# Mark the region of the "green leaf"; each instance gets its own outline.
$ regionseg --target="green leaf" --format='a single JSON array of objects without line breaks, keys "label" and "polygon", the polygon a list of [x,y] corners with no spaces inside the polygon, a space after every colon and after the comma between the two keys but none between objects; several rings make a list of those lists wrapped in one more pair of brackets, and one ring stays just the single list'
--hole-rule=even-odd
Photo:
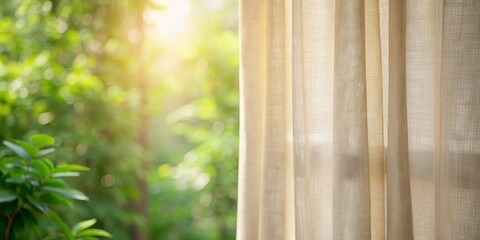
[{"label": "green leaf", "polygon": [[15,162],[13,163],[9,163],[5,164],[5,169],[21,169],[25,170],[28,168],[19,162]]},{"label": "green leaf", "polygon": [[63,177],[76,177],[80,175],[78,172],[59,172],[61,173],[56,173],[52,174],[52,177],[56,178]]},{"label": "green leaf", "polygon": [[82,237],[78,240],[100,240],[100,238],[89,236],[85,236],[83,237]]},{"label": "green leaf", "polygon": [[72,207],[73,205],[71,201],[57,194],[53,193],[47,193],[45,194],[44,194],[39,197],[39,201],[40,201],[47,204],[54,205],[62,205]]},{"label": "green leaf", "polygon": [[46,164],[50,171],[51,172],[53,172],[55,167],[54,168],[54,164],[48,159],[45,158],[40,160],[42,161]]},{"label": "green leaf", "polygon": [[41,235],[41,231],[37,220],[35,216],[30,210],[24,208],[20,211],[20,215],[22,215],[25,220],[25,224],[26,223],[28,228],[32,230],[37,235],[35,236],[39,236]]},{"label": "green leaf", "polygon": [[89,199],[85,194],[77,190],[73,189],[63,189],[45,186],[44,186],[40,188],[40,190],[48,192],[56,193],[67,198],[68,198],[79,200],[83,200],[88,201]]},{"label": "green leaf", "polygon": [[7,218],[3,217],[0,217],[0,236],[5,236],[5,232],[7,228]]},{"label": "green leaf", "polygon": [[84,221],[83,221],[76,224],[72,229],[73,234],[75,234],[90,227],[94,225],[97,221],[96,219],[92,219]]},{"label": "green leaf", "polygon": [[[8,215],[14,214],[12,213],[17,209],[18,205],[18,201],[12,201],[8,202],[0,203],[0,213]],[[2,219],[1,217],[0,219]]]},{"label": "green leaf", "polygon": [[25,230],[25,220],[21,214],[17,214],[14,219],[12,223],[12,228],[14,233],[24,232]]},{"label": "green leaf", "polygon": [[82,165],[70,164],[66,164],[62,165],[58,165],[54,171],[55,173],[64,172],[71,172],[87,171],[91,170],[87,167],[81,166]]},{"label": "green leaf", "polygon": [[41,148],[48,146],[54,145],[55,141],[54,138],[48,135],[44,134],[35,134],[37,135],[33,135],[30,139],[31,141],[36,147]]},{"label": "green leaf", "polygon": [[64,181],[60,179],[53,178],[51,179],[50,179],[45,182],[44,182],[43,186],[45,186],[57,188],[68,188],[68,184]]},{"label": "green leaf", "polygon": [[31,177],[38,179],[41,179],[42,178],[42,174],[36,169],[33,167],[31,167],[27,169],[27,171]]},{"label": "green leaf", "polygon": [[53,148],[46,148],[48,149],[43,149],[39,151],[39,156],[43,156],[53,152],[56,150]]},{"label": "green leaf", "polygon": [[33,186],[35,186],[33,187],[39,186],[39,181],[34,179],[29,178],[28,180],[27,178],[28,183],[29,183]]},{"label": "green leaf", "polygon": [[6,177],[5,182],[19,185],[23,184],[29,180],[27,178],[23,178],[23,177],[21,178],[7,178]]},{"label": "green leaf", "polygon": [[59,217],[57,213],[51,210],[47,212],[50,217],[57,225],[62,231],[65,235],[68,240],[74,240],[73,234],[72,233],[66,223]]},{"label": "green leaf", "polygon": [[82,231],[79,233],[78,234],[79,237],[86,236],[93,236],[104,237],[111,238],[112,236],[111,234],[103,230],[99,229],[87,229],[83,231]]},{"label": "green leaf", "polygon": [[38,222],[36,218],[31,211],[24,208],[20,211],[20,213],[26,221],[27,222],[32,223],[34,225],[38,224]]},{"label": "green leaf", "polygon": [[3,144],[13,151],[18,155],[24,159],[28,160],[29,158],[30,160],[30,156],[23,148],[16,144],[12,142],[8,141],[3,141]]},{"label": "green leaf", "polygon": [[31,157],[35,157],[39,154],[39,150],[35,147],[33,146],[29,143],[24,141],[18,140],[14,141],[25,150]]},{"label": "green leaf", "polygon": [[50,174],[50,170],[46,163],[45,163],[42,161],[34,161],[32,165],[40,174],[44,179],[48,177]]},{"label": "green leaf", "polygon": [[37,209],[42,212],[46,212],[48,209],[48,207],[44,204],[36,200],[36,199],[29,195],[26,195],[26,198],[29,203]]},{"label": "green leaf", "polygon": [[6,189],[2,189],[1,191],[0,189],[0,203],[6,202],[10,202],[15,200],[16,198],[17,200],[17,196],[14,192]]}]

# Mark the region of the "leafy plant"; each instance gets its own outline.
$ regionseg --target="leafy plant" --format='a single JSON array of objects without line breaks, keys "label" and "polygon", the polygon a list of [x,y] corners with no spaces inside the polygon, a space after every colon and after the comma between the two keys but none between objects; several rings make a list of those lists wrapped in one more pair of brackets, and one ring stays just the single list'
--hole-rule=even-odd
[{"label": "leafy plant", "polygon": [[[21,236],[29,236],[33,233],[37,239],[72,239],[93,240],[102,237],[112,237],[109,233],[100,229],[90,229],[97,220],[93,219],[81,222],[70,229],[58,214],[54,207],[63,206],[73,207],[72,199],[85,201],[89,198],[80,191],[70,187],[65,178],[79,176],[80,172],[89,170],[89,168],[74,164],[67,164],[57,165],[45,155],[53,152],[54,138],[44,134],[38,134],[31,137],[29,142],[20,140],[8,141],[2,141],[10,152],[3,151],[0,155],[0,236],[7,240],[17,239]],[[48,236],[41,238],[44,232],[39,222],[39,218],[48,218],[56,223],[61,232],[51,232]]]}]

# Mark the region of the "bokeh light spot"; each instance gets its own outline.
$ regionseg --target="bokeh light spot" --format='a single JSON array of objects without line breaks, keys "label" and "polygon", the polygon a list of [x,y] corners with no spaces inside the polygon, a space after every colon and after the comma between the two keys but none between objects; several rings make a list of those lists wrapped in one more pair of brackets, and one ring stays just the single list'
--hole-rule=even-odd
[{"label": "bokeh light spot", "polygon": [[196,62],[196,66],[197,70],[201,71],[205,71],[207,70],[209,65],[207,61],[203,59],[201,59]]},{"label": "bokeh light spot", "polygon": [[101,182],[104,187],[113,187],[111,186],[115,185],[115,178],[114,176],[110,174],[107,174],[103,176],[102,175]]},{"label": "bokeh light spot", "polygon": [[215,133],[219,134],[223,132],[225,127],[223,122],[219,121],[215,121],[212,127],[212,128]]},{"label": "bokeh light spot", "polygon": [[39,115],[38,120],[39,124],[44,125],[45,125],[53,121],[54,117],[54,115],[50,112],[45,112]]}]

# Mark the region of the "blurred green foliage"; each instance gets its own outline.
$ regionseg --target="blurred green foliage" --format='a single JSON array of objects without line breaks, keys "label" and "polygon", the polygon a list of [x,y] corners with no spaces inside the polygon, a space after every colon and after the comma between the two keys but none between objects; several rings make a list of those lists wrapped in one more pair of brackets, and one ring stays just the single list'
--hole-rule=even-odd
[{"label": "blurred green foliage", "polygon": [[[39,132],[44,132],[58,137],[56,143],[66,149],[55,153],[60,163],[75,162],[89,167],[93,170],[83,176],[73,184],[92,197],[92,201],[69,211],[69,223],[97,216],[103,226],[113,233],[116,239],[128,239],[128,233],[124,230],[133,224],[142,222],[134,212],[125,210],[138,193],[132,178],[123,176],[135,176],[138,163],[143,158],[143,154],[136,141],[138,114],[135,110],[138,104],[133,90],[135,62],[126,56],[135,51],[135,44],[124,40],[127,30],[123,25],[124,17],[129,17],[131,13],[118,11],[127,8],[128,1],[65,0],[47,1],[24,0],[2,1],[0,5],[0,139],[19,138]],[[115,187],[109,187],[101,184],[105,176],[117,177]]]},{"label": "blurred green foliage", "polygon": [[[148,235],[148,239],[234,239],[235,229],[238,140],[238,69],[237,2],[232,0],[203,2],[191,0],[165,1],[131,0],[13,0],[0,2],[0,140],[20,138],[42,132],[57,136],[56,144],[64,149],[54,153],[60,163],[75,163],[87,166],[92,170],[71,183],[92,199],[68,211],[67,223],[72,224],[83,219],[97,218],[99,226],[111,232],[115,239],[133,239],[131,229],[136,227]],[[170,6],[181,1],[189,6],[189,14],[183,19],[189,23],[187,31],[173,35],[173,42],[155,33],[165,27],[145,20],[150,12],[159,15],[176,10]],[[148,182],[148,195],[144,196],[138,186],[139,180]],[[147,133],[149,150],[138,140],[143,131]],[[146,215],[134,206],[140,202],[148,203]]]},{"label": "blurred green foliage", "polygon": [[[173,62],[177,66],[172,69],[166,69],[165,79],[152,84],[152,92],[161,89],[167,93],[158,96],[164,113],[154,119],[156,127],[153,142],[170,142],[170,144],[162,144],[155,146],[154,155],[161,160],[158,169],[150,174],[151,190],[149,219],[156,219],[149,227],[151,239],[235,239],[236,199],[237,187],[238,135],[239,120],[238,105],[238,64],[237,1],[214,1],[217,5],[191,0],[190,4],[194,10],[189,19],[195,23],[182,37],[189,40],[184,44],[176,42],[174,46],[166,45],[161,51],[160,62]],[[180,138],[171,138],[172,133]]]}]

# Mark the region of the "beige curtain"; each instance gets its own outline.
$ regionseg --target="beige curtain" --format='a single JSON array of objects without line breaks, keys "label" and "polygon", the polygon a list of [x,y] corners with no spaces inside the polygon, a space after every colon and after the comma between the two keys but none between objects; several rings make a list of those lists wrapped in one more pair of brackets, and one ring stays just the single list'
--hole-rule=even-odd
[{"label": "beige curtain", "polygon": [[327,239],[480,239],[480,0],[355,0],[240,0],[241,68],[241,130],[237,240]]}]

